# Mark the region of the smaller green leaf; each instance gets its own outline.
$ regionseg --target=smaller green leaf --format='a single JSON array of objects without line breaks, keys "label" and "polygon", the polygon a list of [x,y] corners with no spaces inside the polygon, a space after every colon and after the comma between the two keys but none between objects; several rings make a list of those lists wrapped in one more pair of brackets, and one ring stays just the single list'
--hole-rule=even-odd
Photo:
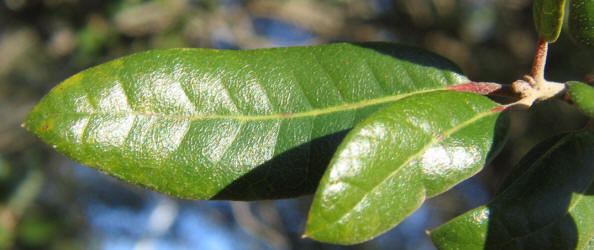
[{"label": "smaller green leaf", "polygon": [[582,112],[590,117],[594,117],[594,88],[584,83],[574,81],[567,83],[568,88],[568,92],[571,99],[578,108]]},{"label": "smaller green leaf", "polygon": [[443,192],[478,172],[486,162],[489,151],[496,152],[494,141],[505,137],[506,120],[499,122],[500,112],[495,111],[499,105],[483,96],[470,93],[450,91],[439,91],[410,96],[376,112],[349,132],[336,152],[317,189],[309,216],[305,235],[320,241],[342,244],[353,244],[371,239],[393,227],[421,206],[425,199]]},{"label": "smaller green leaf", "polygon": [[551,43],[556,41],[559,36],[562,27],[563,21],[564,11],[564,7],[566,0],[535,0],[533,3],[533,16],[536,28],[538,32],[540,37],[544,40]]},{"label": "smaller green leaf", "polygon": [[590,48],[594,48],[594,0],[572,0],[570,4],[569,11],[569,31],[571,38],[579,44]]},{"label": "smaller green leaf", "polygon": [[545,140],[530,151],[514,169],[504,182],[503,188],[491,203],[472,210],[454,219],[431,232],[431,238],[439,249],[586,249],[594,234],[594,163],[594,133],[589,131],[568,133]]}]

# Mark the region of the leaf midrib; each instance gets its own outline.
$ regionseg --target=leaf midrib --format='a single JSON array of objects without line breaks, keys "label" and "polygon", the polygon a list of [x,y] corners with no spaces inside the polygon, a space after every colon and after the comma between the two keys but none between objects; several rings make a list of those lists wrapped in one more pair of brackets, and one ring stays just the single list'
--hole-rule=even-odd
[{"label": "leaf midrib", "polygon": [[[345,213],[337,219],[332,222],[326,223],[326,227],[322,227],[317,230],[309,232],[308,234],[313,234],[316,232],[323,230],[329,226],[327,225],[334,225],[348,215],[356,207],[365,200],[367,196],[389,179],[394,176],[408,164],[433,146],[449,137],[452,134],[476,121],[493,114],[497,112],[490,110],[477,114],[476,116],[468,120],[453,127],[440,135],[444,136],[435,137],[425,146],[415,153],[408,158],[393,171],[383,179],[371,188],[369,192],[362,196],[360,200]],[[423,188],[424,192],[427,189]]]},{"label": "leaf midrib", "polygon": [[358,102],[344,104],[339,106],[335,106],[319,109],[314,109],[303,112],[293,113],[279,113],[264,115],[238,115],[232,114],[228,115],[212,114],[204,114],[182,115],[132,111],[109,112],[105,111],[101,112],[62,112],[46,113],[41,117],[46,117],[56,115],[85,115],[89,116],[94,115],[102,115],[117,116],[128,115],[156,117],[180,120],[191,120],[228,119],[242,121],[269,120],[278,120],[299,118],[308,117],[314,117],[327,114],[359,109],[371,106],[394,102],[407,97],[414,95],[447,90],[447,87],[441,87],[441,88],[422,90],[401,94],[372,99],[363,100]]}]

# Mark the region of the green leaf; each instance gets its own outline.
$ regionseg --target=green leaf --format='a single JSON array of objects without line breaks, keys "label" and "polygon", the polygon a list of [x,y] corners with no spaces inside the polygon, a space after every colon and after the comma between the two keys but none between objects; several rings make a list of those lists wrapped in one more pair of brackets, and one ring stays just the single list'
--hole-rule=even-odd
[{"label": "green leaf", "polygon": [[348,130],[380,107],[411,95],[438,90],[468,81],[450,61],[429,52],[411,47],[386,43],[343,44],[320,46],[266,49],[245,51],[226,51],[206,49],[175,49],[150,51],[118,59],[76,74],[53,89],[34,109],[28,117],[25,126],[59,151],[79,162],[129,182],[181,198],[245,200],[287,198],[310,193],[314,191],[334,151]]},{"label": "green leaf", "polygon": [[560,34],[562,28],[564,12],[564,7],[566,0],[535,0],[533,3],[533,17],[536,28],[540,37],[544,40],[551,43],[556,41]]},{"label": "green leaf", "polygon": [[503,189],[488,205],[479,207],[456,218],[431,232],[431,238],[438,248],[443,249],[586,249],[594,234],[594,133],[589,131],[569,133],[551,138],[539,144],[524,157],[504,182]]},{"label": "green leaf", "polygon": [[415,95],[402,99],[375,113],[358,125],[347,135],[335,154],[316,192],[308,220],[305,236],[321,241],[342,244],[352,244],[369,240],[393,227],[421,206],[425,199],[446,191],[453,186],[477,173],[487,161],[489,151],[495,152],[499,149],[493,147],[494,142],[505,138],[507,123],[505,118],[500,119],[499,105],[485,97],[471,93],[448,91],[440,91]]},{"label": "green leaf", "polygon": [[567,83],[568,88],[568,92],[571,99],[578,108],[582,112],[590,117],[594,117],[594,88],[584,83],[574,81]]},{"label": "green leaf", "polygon": [[569,29],[569,33],[573,40],[579,44],[590,48],[594,48],[594,0],[571,0],[569,10],[569,19],[568,23]]}]

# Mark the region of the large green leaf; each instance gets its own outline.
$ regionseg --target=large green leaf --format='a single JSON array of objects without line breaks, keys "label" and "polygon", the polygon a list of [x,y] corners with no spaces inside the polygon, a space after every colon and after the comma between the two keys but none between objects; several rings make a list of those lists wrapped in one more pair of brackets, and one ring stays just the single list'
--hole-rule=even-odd
[{"label": "large green leaf", "polygon": [[548,42],[555,42],[558,38],[563,25],[563,20],[565,4],[566,0],[534,0],[533,5],[533,17],[535,25],[540,37],[544,40]]},{"label": "large green leaf", "polygon": [[490,203],[470,211],[441,226],[431,233],[431,238],[439,249],[587,249],[594,235],[594,133],[587,131],[569,133],[551,138],[538,145],[523,158],[504,182],[503,189]]},{"label": "large green leaf", "polygon": [[36,106],[24,125],[57,150],[82,163],[129,182],[182,198],[251,200],[292,197],[313,192],[331,157],[347,130],[384,105],[415,94],[434,91],[467,81],[448,60],[428,52],[411,47],[386,43],[342,44],[245,51],[225,51],[206,49],[175,49],[150,51],[118,59],[76,74],[56,87]]},{"label": "large green leaf", "polygon": [[485,97],[471,93],[447,91],[440,91],[412,96],[398,101],[375,113],[358,125],[347,135],[335,154],[316,192],[309,216],[305,235],[321,241],[343,244],[352,244],[368,240],[393,227],[421,206],[425,199],[443,192],[478,172],[487,160],[489,152],[495,153],[500,145],[506,134],[507,122],[505,118],[500,119],[499,105]]},{"label": "large green leaf", "polygon": [[568,92],[571,99],[578,108],[582,112],[590,117],[594,117],[594,88],[584,83],[573,81],[567,83],[568,88]]}]

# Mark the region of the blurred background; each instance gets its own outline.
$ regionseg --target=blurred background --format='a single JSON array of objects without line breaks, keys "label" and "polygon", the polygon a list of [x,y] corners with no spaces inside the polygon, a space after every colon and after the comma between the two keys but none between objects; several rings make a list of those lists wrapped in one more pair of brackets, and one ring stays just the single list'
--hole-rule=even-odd
[{"label": "blurred background", "polygon": [[[505,175],[518,159],[539,140],[558,132],[582,127],[587,121],[572,106],[557,100],[540,103],[528,111],[513,112],[510,140],[500,155],[479,174],[444,194],[430,200],[398,227],[367,243],[351,246],[334,246],[301,238],[311,197],[287,200],[255,202],[192,201],[176,199],[129,185],[80,165],[57,153],[19,126],[34,104],[54,86],[69,76],[89,67],[119,57],[154,48],[193,47],[240,49],[317,44],[341,41],[361,41],[378,40],[413,44],[452,59],[472,80],[510,83],[529,72],[537,38],[533,27],[530,0],[317,0],[171,0],[124,0],[110,1],[88,0],[0,0],[0,249],[434,249],[425,232],[470,209],[489,201]],[[592,83],[594,76],[594,53],[579,48],[563,33],[558,42],[551,45],[547,78],[556,81],[579,80]]]}]

